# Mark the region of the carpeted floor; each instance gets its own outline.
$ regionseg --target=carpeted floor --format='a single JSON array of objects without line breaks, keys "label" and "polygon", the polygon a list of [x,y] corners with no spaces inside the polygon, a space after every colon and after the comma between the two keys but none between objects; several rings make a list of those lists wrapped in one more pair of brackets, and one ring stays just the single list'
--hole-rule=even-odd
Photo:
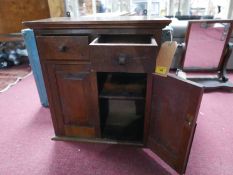
[{"label": "carpeted floor", "polygon": [[[50,141],[50,139],[53,135],[53,130],[49,110],[41,107],[33,76],[30,76],[0,95],[0,175],[167,175],[176,173],[172,170],[154,154],[150,150],[127,146],[87,143]],[[198,124],[195,135],[186,173],[188,175],[231,175],[233,171],[233,93],[223,93],[218,92],[214,93],[208,93],[204,95],[198,120]],[[233,81],[233,74],[230,79]]]},{"label": "carpeted floor", "polygon": [[28,63],[24,63],[26,64],[23,64],[15,66],[8,68],[0,69],[0,92],[3,92],[7,90],[12,86],[14,85],[22,79],[23,79],[28,75],[31,73],[31,68],[29,64]]}]

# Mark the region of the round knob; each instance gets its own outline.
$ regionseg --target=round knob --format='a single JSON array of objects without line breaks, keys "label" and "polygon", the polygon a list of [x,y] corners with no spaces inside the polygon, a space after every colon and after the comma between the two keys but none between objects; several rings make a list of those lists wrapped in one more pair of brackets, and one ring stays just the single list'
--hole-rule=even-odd
[{"label": "round knob", "polygon": [[66,52],[68,48],[66,47],[68,46],[63,45],[59,47],[59,51],[62,52]]},{"label": "round knob", "polygon": [[124,55],[119,55],[118,60],[118,64],[121,65],[125,65],[126,63],[126,56]]}]

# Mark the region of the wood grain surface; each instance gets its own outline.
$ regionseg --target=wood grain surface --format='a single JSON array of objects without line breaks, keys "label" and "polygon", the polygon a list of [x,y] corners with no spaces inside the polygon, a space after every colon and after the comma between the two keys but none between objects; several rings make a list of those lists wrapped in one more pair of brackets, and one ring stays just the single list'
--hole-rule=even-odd
[{"label": "wood grain surface", "polygon": [[48,4],[47,0],[39,0],[41,1],[33,0],[0,0],[0,34],[14,33],[19,32],[23,28],[22,21],[33,20],[39,19],[46,18],[50,17]]}]

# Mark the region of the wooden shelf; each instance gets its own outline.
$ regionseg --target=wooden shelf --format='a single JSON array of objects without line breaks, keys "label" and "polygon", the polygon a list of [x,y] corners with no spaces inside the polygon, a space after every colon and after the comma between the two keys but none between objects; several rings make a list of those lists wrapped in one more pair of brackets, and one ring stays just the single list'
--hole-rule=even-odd
[{"label": "wooden shelf", "polygon": [[122,100],[145,100],[145,97],[141,96],[137,96],[123,95],[118,95],[114,94],[116,95],[111,94],[113,95],[107,94],[101,94],[100,93],[99,98],[105,99],[109,99]]},{"label": "wooden shelf", "polygon": [[129,74],[116,74],[109,73],[111,74],[107,74],[107,78],[104,82],[100,89],[99,98],[106,99],[126,100],[145,100],[145,86],[146,82],[143,76],[139,74],[137,78],[131,76],[133,75]]}]

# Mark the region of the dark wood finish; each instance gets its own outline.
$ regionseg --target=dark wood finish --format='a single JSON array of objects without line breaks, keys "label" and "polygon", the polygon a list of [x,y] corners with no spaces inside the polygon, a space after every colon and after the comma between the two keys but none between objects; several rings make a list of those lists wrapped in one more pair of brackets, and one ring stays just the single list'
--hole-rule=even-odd
[{"label": "dark wood finish", "polygon": [[[108,34],[113,35],[146,35],[150,35],[154,37],[158,46],[160,46],[161,42],[161,35],[162,31],[158,29],[152,28],[135,28],[132,30],[133,29],[124,28],[124,26],[121,27],[123,28],[116,29],[100,28],[81,29],[77,28],[71,29],[65,29],[67,30],[56,28],[52,30],[50,29],[34,29],[34,34],[35,32],[36,36],[65,36],[70,35],[74,36],[81,35],[88,35],[93,34],[104,35]],[[94,35],[90,35],[95,37],[97,37]],[[90,38],[93,39],[95,38]]]},{"label": "dark wood finish", "polygon": [[[104,18],[82,17],[77,19],[71,18],[59,18],[36,21],[24,22],[28,27],[32,27],[35,31],[38,49],[49,100],[50,107],[55,133],[54,140],[67,140],[109,143],[141,145],[148,146],[170,165],[179,172],[184,172],[190,148],[196,120],[196,115],[201,97],[201,88],[195,86],[189,82],[179,80],[172,76],[167,78],[163,78],[153,75],[156,58],[161,42],[161,33],[163,28],[170,23],[170,20],[145,17],[126,17]],[[169,126],[172,128],[168,131],[178,131],[178,136],[174,133],[166,132],[162,135],[166,142],[175,143],[174,138],[180,139],[181,145],[175,144],[172,151],[164,152],[165,145],[157,146],[157,139],[160,134],[160,127],[164,131]],[[170,110],[160,105],[165,101],[170,104],[175,113],[177,121],[174,120],[165,115],[161,122],[155,122],[158,118],[158,110],[164,114],[168,114]],[[181,154],[178,158],[174,158],[173,150]],[[184,116],[190,108],[188,118],[184,121]],[[179,125],[177,129],[173,122]],[[179,104],[181,100],[185,104]]]},{"label": "dark wood finish", "polygon": [[96,74],[90,72],[90,65],[66,65],[48,64],[46,66],[48,73],[49,84],[52,90],[52,99],[58,103],[55,104],[55,111],[59,124],[64,126],[64,130],[61,136],[66,136],[89,137],[99,137],[100,135],[99,127],[98,104],[98,100],[96,78]]},{"label": "dark wood finish", "polygon": [[69,29],[76,28],[91,29],[95,28],[96,29],[116,29],[120,28],[135,29],[141,28],[146,29],[150,28],[151,29],[158,29],[160,30],[171,22],[171,20],[162,17],[160,18],[156,17],[138,16],[128,16],[106,17],[97,17],[91,16],[93,17],[85,17],[71,18],[67,17],[53,18],[46,19],[33,21],[24,22],[25,25],[31,28],[36,29]]},{"label": "dark wood finish", "polygon": [[88,36],[38,36],[36,40],[37,41],[38,49],[40,56],[41,59],[44,60],[89,60]]},{"label": "dark wood finish", "polygon": [[127,100],[145,100],[145,98],[140,96],[124,96],[122,95],[123,96],[116,95],[118,96],[111,95],[113,96],[105,95],[100,95],[99,98],[108,99],[112,99]]},{"label": "dark wood finish", "polygon": [[147,143],[148,147],[150,148],[174,169],[181,174],[185,172],[186,167],[193,137],[200,105],[202,97],[203,91],[202,87],[200,85],[189,82],[187,82],[172,75],[170,75],[167,77],[162,77],[157,75],[153,75],[152,99],[149,131]]},{"label": "dark wood finish", "polygon": [[131,146],[143,147],[145,146],[141,143],[138,143],[130,141],[131,142],[125,141],[120,141],[108,139],[99,138],[93,139],[84,138],[72,137],[56,137],[56,136],[52,138],[52,140],[59,141],[73,141],[89,143],[99,143],[104,144],[102,143],[107,144],[116,144],[120,145]]},{"label": "dark wood finish", "polygon": [[156,48],[156,46],[93,46],[91,49],[90,57],[92,64],[94,70],[101,72],[132,72],[136,73],[153,72],[155,65],[155,59],[154,55],[157,55]]},{"label": "dark wood finish", "polygon": [[150,118],[151,109],[152,95],[152,86],[153,78],[151,73],[149,73],[147,74],[147,78],[146,95],[146,100],[145,109],[146,113],[145,111],[144,126],[144,139],[143,137],[144,144],[146,144],[148,139],[149,130]]}]

